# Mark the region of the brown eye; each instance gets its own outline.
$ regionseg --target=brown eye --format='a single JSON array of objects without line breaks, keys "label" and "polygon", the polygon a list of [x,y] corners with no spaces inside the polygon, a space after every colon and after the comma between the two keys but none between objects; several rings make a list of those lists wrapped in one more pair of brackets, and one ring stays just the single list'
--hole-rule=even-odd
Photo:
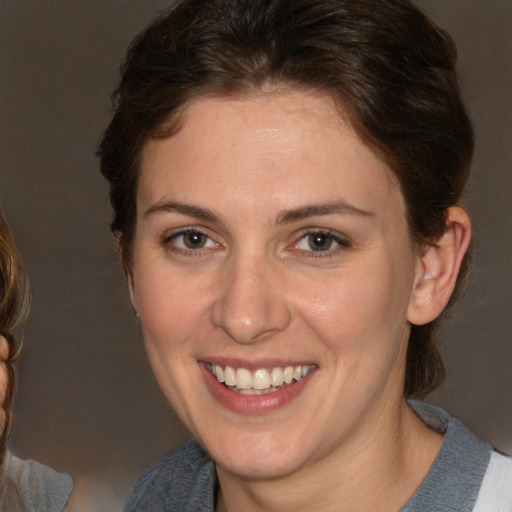
[{"label": "brown eye", "polygon": [[350,241],[341,235],[338,235],[327,230],[320,229],[316,230],[313,229],[303,234],[296,244],[292,245],[294,249],[299,251],[305,255],[314,256],[333,256],[343,249],[349,249],[351,245]]},{"label": "brown eye", "polygon": [[332,247],[335,242],[333,236],[327,233],[320,232],[316,232],[308,235],[307,240],[309,248],[314,251],[326,251],[332,248]]},{"label": "brown eye", "polygon": [[187,230],[174,234],[166,241],[176,248],[182,250],[196,250],[213,248],[218,245],[206,234],[195,230]]},{"label": "brown eye", "polygon": [[192,249],[196,249],[205,247],[207,242],[208,238],[207,236],[199,232],[190,232],[182,235],[183,237],[183,243],[187,248]]}]

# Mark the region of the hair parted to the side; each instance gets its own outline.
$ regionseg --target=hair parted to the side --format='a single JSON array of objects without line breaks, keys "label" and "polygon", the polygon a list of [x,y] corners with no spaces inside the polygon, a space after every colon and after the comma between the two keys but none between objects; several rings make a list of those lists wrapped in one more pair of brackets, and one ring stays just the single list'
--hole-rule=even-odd
[{"label": "hair parted to the side", "polygon": [[[202,95],[244,95],[269,87],[298,88],[324,92],[336,100],[360,136],[385,159],[398,180],[406,202],[411,237],[419,246],[434,243],[446,229],[446,209],[458,203],[468,176],[473,149],[472,127],[461,98],[456,71],[456,49],[450,37],[407,0],[183,0],[162,15],[133,41],[123,65],[121,81],[113,96],[114,115],[99,147],[102,172],[110,183],[110,199],[115,213],[111,228],[120,238],[123,263],[129,272],[136,216],[136,195],[140,157],[145,142],[151,137],[169,136],[177,130],[188,101]],[[404,395],[421,397],[440,385],[444,378],[444,367],[433,337],[438,321],[411,328]],[[467,254],[459,275],[459,291],[468,268],[470,254]]]},{"label": "hair parted to the side", "polygon": [[15,373],[13,364],[19,355],[20,347],[17,343],[13,332],[24,320],[28,312],[30,298],[27,278],[24,272],[21,260],[10,229],[4,217],[0,213],[0,333],[7,341],[9,346],[8,359],[1,363],[6,365],[7,373],[7,386],[2,406],[5,414],[5,424],[0,436],[0,457],[3,456],[12,421],[12,404],[15,388]]}]

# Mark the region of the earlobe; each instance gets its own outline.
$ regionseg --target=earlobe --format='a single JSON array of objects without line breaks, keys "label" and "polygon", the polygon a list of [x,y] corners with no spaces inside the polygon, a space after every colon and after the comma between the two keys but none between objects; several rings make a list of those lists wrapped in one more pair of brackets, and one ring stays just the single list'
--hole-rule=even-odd
[{"label": "earlobe", "polygon": [[471,236],[471,226],[469,216],[461,207],[452,207],[447,210],[446,229],[442,236],[433,244],[425,247],[418,261],[416,275],[407,317],[408,322],[417,325],[421,325],[431,322],[440,315],[446,306],[455,288],[460,267],[470,242]]}]

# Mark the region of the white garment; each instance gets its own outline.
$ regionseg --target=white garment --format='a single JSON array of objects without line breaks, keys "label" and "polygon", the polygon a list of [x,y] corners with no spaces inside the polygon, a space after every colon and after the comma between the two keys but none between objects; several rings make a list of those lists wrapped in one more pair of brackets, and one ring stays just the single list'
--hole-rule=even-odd
[{"label": "white garment", "polygon": [[474,506],[473,512],[512,512],[512,458],[501,454],[497,452],[493,452],[490,461]]}]

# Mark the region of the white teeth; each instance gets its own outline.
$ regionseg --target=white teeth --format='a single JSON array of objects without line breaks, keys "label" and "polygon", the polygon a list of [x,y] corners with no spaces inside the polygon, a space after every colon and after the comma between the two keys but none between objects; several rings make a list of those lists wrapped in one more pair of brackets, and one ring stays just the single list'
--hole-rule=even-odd
[{"label": "white teeth", "polygon": [[257,390],[261,390],[266,389],[270,387],[270,377],[269,372],[265,369],[258,369],[254,374],[252,378],[252,388]]},{"label": "white teeth", "polygon": [[277,387],[281,386],[283,384],[284,380],[283,370],[279,367],[277,367],[272,370],[270,377],[272,386]]},{"label": "white teeth", "polygon": [[261,390],[254,389],[242,390],[236,389],[236,392],[240,394],[247,395],[260,395],[269,394],[278,391],[278,388],[269,387],[269,388]]},{"label": "white teeth", "polygon": [[236,375],[234,370],[232,367],[226,366],[224,372],[225,384],[228,386],[236,386]]},{"label": "white teeth", "polygon": [[244,368],[238,368],[236,371],[236,386],[240,389],[249,389],[254,386],[252,386],[252,377],[250,371]]},{"label": "white teeth", "polygon": [[289,366],[285,368],[284,373],[284,381],[286,384],[290,384],[292,382],[294,373],[294,368],[291,366]]},{"label": "white teeth", "polygon": [[307,376],[314,366],[310,365],[304,365],[281,367],[275,367],[271,369],[260,368],[253,372],[244,368],[234,368],[229,366],[223,367],[217,364],[209,364],[208,366],[211,372],[220,383],[225,383],[225,385],[240,393],[249,395],[256,394],[263,394],[275,391],[284,384],[291,384],[294,380],[298,381]]},{"label": "white teeth", "polygon": [[216,374],[217,380],[221,383],[223,383],[225,379],[223,370],[222,369],[219,365],[215,365],[214,367],[215,371],[215,376]]}]

